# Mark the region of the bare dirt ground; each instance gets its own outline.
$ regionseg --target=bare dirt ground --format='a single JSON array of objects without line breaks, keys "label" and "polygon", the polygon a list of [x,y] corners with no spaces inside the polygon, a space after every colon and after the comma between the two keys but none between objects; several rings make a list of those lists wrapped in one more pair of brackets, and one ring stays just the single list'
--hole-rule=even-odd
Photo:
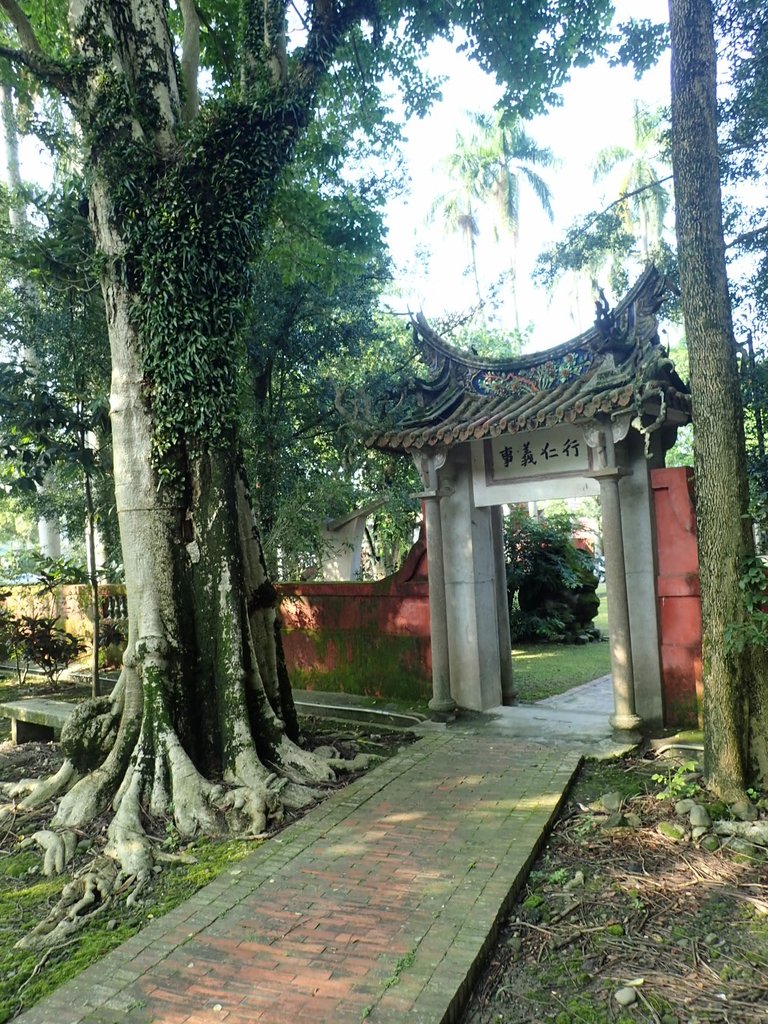
[{"label": "bare dirt ground", "polygon": [[[743,1024],[768,1020],[768,870],[763,849],[741,841],[709,851],[700,844],[717,845],[710,829],[694,841],[687,813],[675,814],[676,799],[689,793],[715,815],[725,809],[714,806],[689,773],[638,758],[606,765],[587,764],[548,843],[507,920],[462,1024],[517,1024],[552,1021],[559,1024],[652,1022],[656,1024]],[[677,840],[660,832],[671,824],[684,835]],[[667,782],[654,782],[650,776],[661,773]],[[662,790],[673,790],[665,800],[656,798]]]}]

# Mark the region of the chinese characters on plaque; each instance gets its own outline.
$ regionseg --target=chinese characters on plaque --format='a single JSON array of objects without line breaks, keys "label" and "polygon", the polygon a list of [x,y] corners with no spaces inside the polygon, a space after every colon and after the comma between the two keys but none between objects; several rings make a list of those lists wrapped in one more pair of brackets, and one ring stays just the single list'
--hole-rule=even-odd
[{"label": "chinese characters on plaque", "polygon": [[568,474],[580,474],[590,471],[589,451],[582,430],[572,427],[557,427],[539,431],[500,436],[485,443],[490,446],[490,466],[486,457],[486,468],[490,481],[512,480]]}]

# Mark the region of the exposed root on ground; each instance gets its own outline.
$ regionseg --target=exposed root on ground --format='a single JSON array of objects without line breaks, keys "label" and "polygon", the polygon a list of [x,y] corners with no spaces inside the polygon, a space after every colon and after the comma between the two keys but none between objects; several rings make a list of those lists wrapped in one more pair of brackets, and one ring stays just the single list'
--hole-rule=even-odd
[{"label": "exposed root on ground", "polygon": [[75,856],[78,840],[77,835],[69,830],[57,833],[50,830],[39,830],[22,841],[20,849],[37,844],[44,852],[43,873],[48,876],[62,873]]},{"label": "exposed root on ground", "polygon": [[284,736],[281,740],[278,750],[278,767],[280,771],[288,780],[300,785],[318,785],[333,781],[335,774],[331,763],[327,760],[317,756],[312,752],[303,749]]},{"label": "exposed root on ground", "polygon": [[[28,950],[40,950],[59,945],[78,931],[97,913],[102,912],[112,903],[120,888],[121,875],[116,864],[105,857],[97,857],[83,872],[64,887],[60,899],[47,916],[35,928],[16,943],[16,948]],[[41,840],[42,833],[38,833],[37,841],[42,843],[48,839]]]},{"label": "exposed root on ground", "polygon": [[0,821],[19,813],[32,810],[41,806],[65,792],[77,778],[77,773],[71,761],[65,760],[57,772],[52,776],[41,779],[24,779],[12,784],[3,784],[0,789],[6,796],[12,798],[13,802],[0,807]]}]

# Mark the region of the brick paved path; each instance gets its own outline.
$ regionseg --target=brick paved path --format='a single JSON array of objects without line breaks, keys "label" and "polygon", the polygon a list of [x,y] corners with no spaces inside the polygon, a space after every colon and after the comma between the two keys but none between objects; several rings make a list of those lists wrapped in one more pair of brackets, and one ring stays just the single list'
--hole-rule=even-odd
[{"label": "brick paved path", "polygon": [[454,1020],[469,993],[475,963],[489,945],[509,894],[520,884],[579,761],[576,754],[501,738],[446,731],[429,735],[329,799],[165,917],[157,921],[16,1020],[25,1024],[295,1024],[350,1024],[412,1021],[427,1024]]}]

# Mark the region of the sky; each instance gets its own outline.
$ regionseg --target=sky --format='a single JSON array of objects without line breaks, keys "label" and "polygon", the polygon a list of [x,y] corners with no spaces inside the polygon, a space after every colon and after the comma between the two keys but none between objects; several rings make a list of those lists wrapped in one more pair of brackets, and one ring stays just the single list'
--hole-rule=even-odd
[{"label": "sky", "polygon": [[[568,295],[557,293],[553,300],[530,282],[530,273],[540,251],[561,236],[575,216],[600,208],[616,196],[605,193],[605,183],[593,185],[591,168],[598,150],[610,145],[631,145],[633,100],[641,99],[652,108],[669,103],[669,62],[667,56],[638,82],[629,68],[609,68],[603,63],[575,70],[563,94],[563,105],[532,121],[527,129],[540,145],[550,147],[560,161],[558,168],[541,172],[552,190],[555,221],[551,224],[529,192],[521,196],[520,250],[518,276],[518,303],[521,325],[533,324],[533,335],[526,348],[530,350],[558,345],[590,326],[595,316],[591,298],[583,295],[577,310]],[[474,284],[466,271],[468,260],[467,245],[460,237],[447,234],[439,220],[428,222],[434,198],[452,187],[439,165],[454,147],[457,129],[467,131],[466,111],[490,112],[500,93],[494,81],[444,43],[431,48],[429,67],[448,76],[441,103],[436,105],[428,117],[409,126],[404,154],[412,179],[409,193],[389,203],[387,217],[390,247],[397,270],[398,295],[388,299],[394,311],[422,309],[428,318],[471,307],[475,300]],[[506,268],[504,250],[493,244],[493,223],[481,214],[477,250],[480,275],[489,282]],[[668,16],[667,0],[643,0],[641,16],[664,22]],[[620,20],[637,11],[637,4],[622,0],[617,5]],[[514,322],[510,303],[501,310],[500,327],[511,328]]]}]

